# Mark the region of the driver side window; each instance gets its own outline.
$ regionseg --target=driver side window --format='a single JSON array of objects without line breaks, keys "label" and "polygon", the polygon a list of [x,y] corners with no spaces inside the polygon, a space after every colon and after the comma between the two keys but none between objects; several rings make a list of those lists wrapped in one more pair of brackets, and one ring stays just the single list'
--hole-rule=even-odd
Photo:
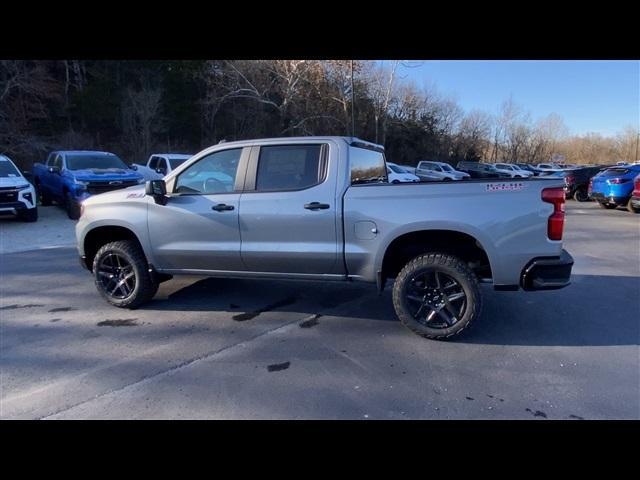
[{"label": "driver side window", "polygon": [[174,192],[185,194],[212,194],[233,192],[238,166],[242,151],[242,148],[238,148],[216,152],[204,157],[189,167],[178,176]]}]

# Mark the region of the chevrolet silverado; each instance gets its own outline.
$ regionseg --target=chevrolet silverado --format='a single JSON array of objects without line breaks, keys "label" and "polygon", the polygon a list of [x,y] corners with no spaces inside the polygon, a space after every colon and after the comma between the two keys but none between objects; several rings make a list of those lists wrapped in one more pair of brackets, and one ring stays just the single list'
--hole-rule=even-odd
[{"label": "chevrolet silverado", "polygon": [[162,179],[149,181],[146,185],[106,193],[84,200],[76,234],[81,264],[92,272],[99,294],[116,307],[135,308],[152,299],[160,283],[178,274],[236,277],[369,282],[382,292],[388,279],[394,279],[392,294],[394,308],[400,321],[414,332],[427,338],[442,339],[461,333],[480,315],[482,301],[479,283],[492,283],[496,290],[537,290],[562,288],[569,284],[573,259],[562,247],[565,198],[562,179],[474,179],[463,182],[389,183],[383,147],[350,137],[300,137],[239,141],[215,145],[195,155]]}]

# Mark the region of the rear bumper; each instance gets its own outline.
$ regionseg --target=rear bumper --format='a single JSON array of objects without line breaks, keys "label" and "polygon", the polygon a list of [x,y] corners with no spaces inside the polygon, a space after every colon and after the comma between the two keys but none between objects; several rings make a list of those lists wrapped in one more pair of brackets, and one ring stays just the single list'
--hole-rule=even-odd
[{"label": "rear bumper", "polygon": [[616,196],[612,195],[608,196],[600,192],[592,192],[589,196],[591,199],[603,203],[607,203],[619,205],[624,205],[628,202],[629,196]]},{"label": "rear bumper", "polygon": [[572,256],[564,249],[559,257],[542,257],[536,258],[529,262],[522,272],[521,277],[521,286],[525,291],[558,289],[563,288],[570,284],[570,279],[572,267],[574,262]]}]

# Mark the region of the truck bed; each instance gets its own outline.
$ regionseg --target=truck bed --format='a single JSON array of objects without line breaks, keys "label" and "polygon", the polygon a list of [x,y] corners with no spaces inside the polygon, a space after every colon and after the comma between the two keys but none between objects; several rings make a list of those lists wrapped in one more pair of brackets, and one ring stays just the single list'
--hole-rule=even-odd
[{"label": "truck bed", "polygon": [[[468,234],[478,240],[489,259],[495,285],[511,285],[519,283],[519,273],[533,257],[558,256],[562,253],[562,241],[550,241],[547,236],[547,221],[553,210],[553,205],[541,202],[542,189],[564,186],[562,179],[526,179],[497,179],[489,181],[482,179],[440,182],[393,184],[370,184],[351,186],[345,191],[343,216],[345,245],[344,254],[345,264],[350,277],[371,281],[381,268],[384,253],[391,242],[403,233],[419,230],[451,230]],[[378,233],[367,235],[374,227]],[[370,223],[362,224],[363,218]]]}]

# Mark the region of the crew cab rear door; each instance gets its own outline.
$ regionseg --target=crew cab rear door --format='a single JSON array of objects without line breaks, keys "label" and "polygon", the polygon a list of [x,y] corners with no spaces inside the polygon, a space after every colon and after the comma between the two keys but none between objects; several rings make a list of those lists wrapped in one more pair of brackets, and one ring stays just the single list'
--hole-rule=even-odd
[{"label": "crew cab rear door", "polygon": [[251,148],[230,148],[205,155],[190,165],[172,180],[166,205],[149,202],[148,225],[154,258],[158,267],[167,270],[210,271],[237,271],[244,270],[240,256],[240,239],[238,221],[240,191],[243,184],[247,158]]},{"label": "crew cab rear door", "polygon": [[337,216],[341,206],[336,198],[337,148],[328,142],[312,141],[306,143],[285,143],[254,146],[250,155],[244,189],[240,202],[240,228],[242,261],[247,271],[308,275],[330,275],[343,273],[338,253]]}]

